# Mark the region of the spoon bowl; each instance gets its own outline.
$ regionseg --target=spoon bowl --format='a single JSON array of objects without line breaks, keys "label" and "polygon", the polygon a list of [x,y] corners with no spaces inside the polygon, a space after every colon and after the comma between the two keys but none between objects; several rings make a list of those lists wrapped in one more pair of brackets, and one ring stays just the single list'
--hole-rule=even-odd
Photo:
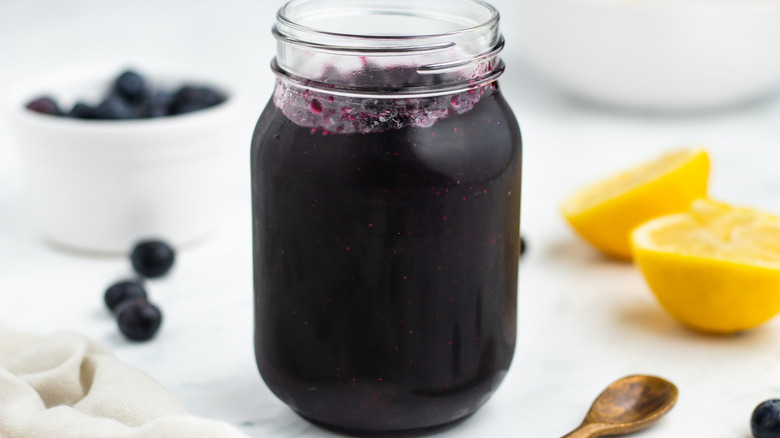
[{"label": "spoon bowl", "polygon": [[618,380],[607,387],[595,400],[581,425],[563,438],[590,438],[609,435],[624,434],[641,430],[649,426],[670,410],[674,405],[678,396],[678,391],[675,385],[668,381],[659,377],[644,375],[631,375]]}]

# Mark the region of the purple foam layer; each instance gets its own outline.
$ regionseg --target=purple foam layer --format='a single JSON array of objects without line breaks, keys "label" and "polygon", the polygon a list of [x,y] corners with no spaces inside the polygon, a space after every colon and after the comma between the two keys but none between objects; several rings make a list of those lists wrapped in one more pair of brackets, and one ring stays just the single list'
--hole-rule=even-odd
[{"label": "purple foam layer", "polygon": [[495,83],[454,94],[420,98],[384,98],[380,99],[338,96],[311,90],[278,79],[273,100],[275,105],[292,121],[300,126],[320,130],[325,134],[371,133],[407,127],[429,127],[441,119],[471,110],[489,88],[495,87]]}]

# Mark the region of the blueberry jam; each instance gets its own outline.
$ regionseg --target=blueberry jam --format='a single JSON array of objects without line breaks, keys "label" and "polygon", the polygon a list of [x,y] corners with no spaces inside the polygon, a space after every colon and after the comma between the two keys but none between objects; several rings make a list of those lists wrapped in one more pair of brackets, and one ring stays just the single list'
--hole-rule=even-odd
[{"label": "blueberry jam", "polygon": [[255,352],[260,373],[271,390],[299,414],[319,424],[351,433],[375,433],[423,430],[449,424],[472,413],[491,396],[508,370],[515,346],[520,202],[521,140],[519,128],[496,83],[453,94],[419,98],[392,98],[344,97],[309,91],[280,79],[275,94],[261,116],[254,134],[251,159],[253,198],[255,301]]}]

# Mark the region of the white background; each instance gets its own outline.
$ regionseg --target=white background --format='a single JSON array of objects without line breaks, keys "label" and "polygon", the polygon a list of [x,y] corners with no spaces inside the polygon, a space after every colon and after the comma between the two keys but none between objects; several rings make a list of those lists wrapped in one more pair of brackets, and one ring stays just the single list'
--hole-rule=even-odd
[{"label": "white background", "polygon": [[[501,83],[524,133],[523,230],[530,247],[521,267],[518,347],[510,374],[493,399],[468,421],[442,434],[450,437],[499,436],[526,437],[560,436],[580,422],[593,398],[606,384],[625,374],[652,373],[671,379],[680,389],[679,403],[663,421],[640,436],[675,437],[748,438],[750,412],[762,399],[780,396],[780,322],[776,320],[752,332],[718,338],[688,331],[665,314],[654,301],[637,271],[630,265],[605,260],[574,237],[557,213],[558,205],[571,189],[678,145],[705,145],[712,153],[711,195],[719,199],[780,212],[780,100],[769,98],[749,106],[706,114],[670,115],[626,113],[588,105],[562,95],[525,66],[512,28],[517,12],[512,0],[496,0],[508,44],[503,56],[508,67]],[[159,337],[150,343],[129,344],[120,335],[101,301],[104,287],[129,273],[127,260],[76,255],[45,244],[36,233],[23,166],[7,118],[0,118],[0,322],[15,328],[43,333],[64,329],[73,329],[111,344],[120,358],[142,369],[169,388],[194,414],[232,422],[253,437],[321,437],[333,435],[298,418],[266,389],[255,369],[252,347],[252,287],[248,145],[256,117],[270,95],[273,81],[268,64],[276,49],[270,30],[279,1],[196,1],[0,0],[0,97],[4,97],[16,81],[57,67],[107,59],[175,64],[218,71],[240,84],[247,103],[242,143],[237,145],[229,206],[219,229],[209,240],[181,251],[173,275],[150,285],[150,292],[166,314]]]}]

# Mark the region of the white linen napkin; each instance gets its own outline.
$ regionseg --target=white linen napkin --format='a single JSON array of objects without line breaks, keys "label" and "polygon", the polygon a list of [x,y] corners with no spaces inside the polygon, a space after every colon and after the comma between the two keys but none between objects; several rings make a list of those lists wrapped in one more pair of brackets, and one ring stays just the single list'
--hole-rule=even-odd
[{"label": "white linen napkin", "polygon": [[180,403],[158,383],[142,372],[116,359],[107,346],[72,332],[60,332],[44,337],[15,332],[0,326],[0,438],[248,438],[244,434],[226,423],[198,418],[188,414]]}]

